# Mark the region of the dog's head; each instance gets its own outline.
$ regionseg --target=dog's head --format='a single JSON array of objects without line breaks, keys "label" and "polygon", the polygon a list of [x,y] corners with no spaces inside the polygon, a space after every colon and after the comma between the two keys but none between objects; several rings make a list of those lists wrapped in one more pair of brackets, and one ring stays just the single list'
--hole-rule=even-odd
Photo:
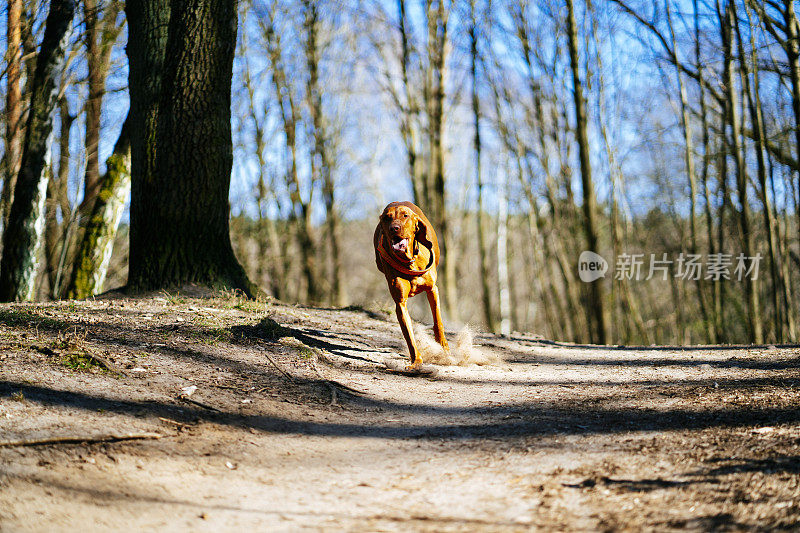
[{"label": "dog's head", "polygon": [[425,221],[409,207],[401,204],[393,203],[386,207],[380,217],[380,224],[384,237],[395,254],[410,261],[414,258],[415,242],[419,241],[430,248],[431,243],[428,233],[430,229]]}]

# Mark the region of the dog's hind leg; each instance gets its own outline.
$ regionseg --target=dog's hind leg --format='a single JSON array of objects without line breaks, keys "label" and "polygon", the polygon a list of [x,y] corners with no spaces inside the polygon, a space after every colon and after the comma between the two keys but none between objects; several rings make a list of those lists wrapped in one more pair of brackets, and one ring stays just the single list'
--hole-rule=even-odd
[{"label": "dog's hind leg", "polygon": [[438,288],[435,284],[433,288],[426,293],[432,314],[433,322],[433,328],[435,340],[441,345],[446,355],[450,356],[449,346],[445,334],[441,314]]}]

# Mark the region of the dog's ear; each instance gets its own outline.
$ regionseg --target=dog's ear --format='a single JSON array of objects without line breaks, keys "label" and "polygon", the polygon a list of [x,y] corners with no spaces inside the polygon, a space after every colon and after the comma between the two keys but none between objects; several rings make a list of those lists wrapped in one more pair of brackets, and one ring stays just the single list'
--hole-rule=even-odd
[{"label": "dog's ear", "polygon": [[432,230],[424,220],[420,217],[415,215],[416,219],[416,228],[415,237],[418,242],[422,242],[426,247],[431,248],[433,245],[431,239]]}]

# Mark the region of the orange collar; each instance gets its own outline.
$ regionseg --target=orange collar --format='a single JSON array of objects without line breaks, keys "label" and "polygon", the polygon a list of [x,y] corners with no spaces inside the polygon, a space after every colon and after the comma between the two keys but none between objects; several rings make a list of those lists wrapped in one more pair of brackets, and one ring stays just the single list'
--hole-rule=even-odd
[{"label": "orange collar", "polygon": [[[394,269],[403,274],[413,276],[421,276],[428,272],[433,267],[435,259],[434,254],[432,249],[430,249],[430,259],[427,266],[422,270],[413,270],[403,265],[395,258],[393,254],[386,250],[384,246],[383,234],[381,231],[380,239],[378,245],[378,251],[383,259]],[[413,263],[416,257],[416,254],[410,261],[409,263]]]}]

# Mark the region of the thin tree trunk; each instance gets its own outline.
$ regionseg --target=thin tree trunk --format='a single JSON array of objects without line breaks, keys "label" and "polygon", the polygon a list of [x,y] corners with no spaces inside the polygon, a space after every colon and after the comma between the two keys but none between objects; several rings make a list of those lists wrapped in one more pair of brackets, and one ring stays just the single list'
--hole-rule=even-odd
[{"label": "thin tree trunk", "polygon": [[98,37],[100,30],[98,19],[99,6],[97,0],[83,0],[84,19],[86,26],[85,35],[88,89],[88,97],[85,103],[85,154],[84,197],[81,207],[81,212],[88,213],[100,187],[100,172],[99,153],[100,125],[102,102],[106,76],[100,64],[100,55]]},{"label": "thin tree trunk", "polygon": [[758,67],[755,54],[755,43],[751,28],[751,38],[753,73],[754,86],[751,90],[750,79],[750,70],[745,53],[738,16],[734,16],[733,21],[737,39],[741,79],[748,106],[755,144],[759,192],[763,207],[764,225],[767,236],[768,250],[770,261],[770,271],[772,283],[772,302],[775,315],[776,341],[783,342],[784,338],[783,326],[785,321],[781,317],[781,309],[779,294],[781,283],[780,277],[781,268],[778,253],[775,233],[776,227],[767,185],[767,171],[764,153],[765,142],[763,117],[762,117],[759,92]]},{"label": "thin tree trunk", "polygon": [[[739,222],[742,235],[742,252],[747,258],[752,257],[753,245],[750,224],[750,210],[747,195],[747,175],[742,151],[740,134],[741,128],[733,68],[733,28],[736,15],[733,4],[729,3],[725,11],[725,19],[722,26],[723,36],[723,46],[725,59],[724,68],[724,78],[727,96],[726,116],[730,130],[729,140],[736,167],[737,189],[739,204]],[[763,343],[763,328],[761,319],[757,280],[749,278],[744,280],[747,303],[750,342]]]},{"label": "thin tree trunk", "polygon": [[[595,252],[599,251],[595,194],[592,178],[587,130],[586,105],[583,95],[582,83],[580,73],[580,64],[578,56],[578,42],[577,27],[574,10],[573,0],[567,0],[567,8],[568,42],[573,84],[573,92],[576,120],[576,137],[578,142],[583,194],[583,204],[584,230],[588,249]],[[604,300],[603,281],[599,280],[588,285],[588,299],[587,314],[588,320],[591,325],[590,332],[592,342],[602,344],[607,343],[607,312]]]},{"label": "thin tree trunk", "polygon": [[443,306],[450,315],[451,319],[458,319],[458,308],[455,304],[455,277],[456,251],[454,246],[450,246],[452,239],[446,208],[443,135],[444,127],[444,116],[446,52],[448,24],[448,15],[445,5],[446,0],[426,0],[426,10],[428,37],[428,126],[429,158],[430,201],[426,208],[432,214],[431,219],[438,235],[442,264],[439,268],[441,275],[441,291],[443,295]]},{"label": "thin tree trunk", "polygon": [[85,106],[86,117],[85,124],[85,151],[86,163],[84,181],[84,195],[80,208],[83,214],[91,212],[93,203],[101,187],[99,148],[102,107],[110,59],[110,50],[119,32],[115,30],[115,22],[121,5],[114,0],[107,3],[102,23],[99,19],[102,3],[97,0],[84,0],[84,17],[86,26],[85,39],[87,68],[88,96]]},{"label": "thin tree trunk", "polygon": [[[620,220],[619,204],[617,200],[618,188],[623,182],[623,177],[610,141],[605,119],[605,108],[606,104],[602,57],[598,45],[595,60],[598,73],[598,122],[608,164],[611,189],[611,229],[613,245],[613,257],[617,257],[621,249],[622,231]],[[642,317],[636,297],[631,290],[630,284],[623,280],[613,279],[612,284],[612,290],[616,285],[624,311],[623,315],[627,323],[626,328],[630,337],[630,332],[635,328],[639,335],[642,343],[650,344],[650,336]],[[594,40],[598,41],[597,36],[596,19],[591,3],[587,2],[592,22],[592,33]],[[611,341],[620,342],[612,328]],[[612,306],[616,309],[616,302],[612,297]],[[589,49],[587,45],[587,54]]]},{"label": "thin tree trunk", "polygon": [[71,299],[82,299],[102,292],[119,224],[131,187],[130,164],[131,141],[128,121],[126,118],[112,154],[106,161],[107,170],[101,181],[101,185],[85,230],[67,291],[67,297]]},{"label": "thin tree trunk", "polygon": [[323,202],[326,209],[327,240],[329,247],[329,260],[328,277],[331,281],[330,300],[333,305],[340,306],[345,305],[345,290],[344,271],[342,263],[340,239],[340,222],[336,206],[333,173],[334,160],[331,153],[332,149],[330,133],[326,126],[322,101],[322,89],[319,83],[320,46],[318,40],[319,13],[316,1],[304,0],[304,7],[306,11],[305,27],[306,33],[305,53],[309,77],[307,83],[307,97],[311,118],[313,149],[311,166],[317,176],[316,181],[322,181]]},{"label": "thin tree trunk", "polygon": [[477,208],[476,219],[479,259],[479,270],[484,320],[488,330],[493,333],[497,331],[491,304],[491,293],[489,285],[489,272],[487,252],[484,231],[484,212],[483,201],[484,187],[481,163],[481,149],[482,151],[480,124],[480,100],[478,88],[478,53],[477,18],[475,11],[475,0],[470,0],[470,14],[471,18],[469,31],[470,41],[470,72],[472,84],[471,98],[474,128],[473,147],[475,177],[477,193]]},{"label": "thin tree trunk", "polygon": [[4,229],[6,228],[18,170],[21,130],[20,126],[21,110],[21,89],[20,85],[21,49],[21,28],[22,0],[10,0],[8,4],[7,21],[7,72],[5,122],[6,122],[4,164],[5,172],[3,189],[0,198],[0,221]]},{"label": "thin tree trunk", "polygon": [[[678,85],[681,108],[681,122],[684,140],[684,157],[690,193],[690,254],[696,255],[698,250],[697,239],[697,208],[696,204],[697,194],[697,184],[694,154],[694,144],[691,123],[689,117],[689,109],[686,91],[680,67],[676,61],[675,74]],[[696,282],[696,291],[703,322],[707,337],[709,336],[709,316],[703,290],[703,281],[699,278]],[[669,30],[673,48],[677,50],[677,42],[675,37],[669,1],[666,5]]]},{"label": "thin tree trunk", "polygon": [[[711,198],[709,186],[710,150],[710,141],[707,105],[706,100],[706,91],[704,85],[704,75],[700,52],[700,29],[698,0],[693,0],[695,39],[695,64],[698,75],[699,93],[703,151],[701,179],[703,189],[705,221],[709,255],[716,253]],[[711,303],[709,307],[710,320],[711,324],[706,327],[710,343],[720,342],[722,331],[721,289],[720,284],[715,282],[711,286]],[[708,284],[701,282],[700,290]]]},{"label": "thin tree trunk", "polygon": [[46,197],[47,177],[46,171],[54,111],[57,102],[56,79],[62,66],[75,6],[74,0],[52,0],[45,26],[45,31],[35,70],[30,101],[30,108],[20,168],[9,218],[3,237],[3,254],[0,263],[0,301],[20,301],[29,300],[33,297],[39,253],[41,248],[44,226],[44,202]]},{"label": "thin tree trunk", "polygon": [[[71,127],[75,117],[69,113],[69,106],[66,98],[62,97],[59,102],[60,131],[59,136],[59,163],[57,172],[52,173],[48,188],[46,206],[47,212],[45,236],[47,267],[50,290],[50,296],[56,300],[60,297],[60,289],[61,271],[60,266],[61,249],[64,245],[63,239],[71,214],[71,207],[68,197],[68,185],[70,154],[69,149],[71,137]],[[57,219],[57,212],[60,207],[62,223],[60,225]]]},{"label": "thin tree trunk", "polygon": [[[783,11],[786,36],[784,47],[788,63],[791,83],[792,99],[792,105],[795,122],[794,135],[795,133],[796,153],[797,160],[800,164],[800,40],[800,33],[798,30],[798,22],[795,10],[794,0],[784,0],[784,7]],[[798,221],[798,233],[800,233],[800,209],[795,213]],[[799,172],[797,182],[800,188],[800,174]]]},{"label": "thin tree trunk", "polygon": [[315,254],[316,247],[311,220],[311,206],[313,198],[314,183],[311,184],[309,196],[306,201],[302,197],[298,166],[298,150],[296,133],[300,120],[299,113],[292,89],[289,85],[283,61],[283,52],[280,36],[274,29],[274,13],[269,13],[270,20],[261,26],[266,41],[271,64],[272,78],[281,109],[281,118],[289,160],[289,166],[286,176],[287,186],[292,204],[291,220],[297,225],[297,237],[303,275],[306,281],[306,299],[312,303],[318,303],[323,295],[317,279],[317,270]]},{"label": "thin tree trunk", "polygon": [[501,334],[507,336],[511,334],[510,290],[509,285],[508,262],[507,242],[508,238],[508,209],[507,182],[499,186],[498,211],[497,246],[496,247],[498,266],[499,303],[500,319],[500,326],[499,330]]},{"label": "thin tree trunk", "polygon": [[276,222],[265,215],[266,205],[269,199],[266,177],[267,162],[265,156],[266,144],[262,120],[266,120],[266,109],[261,120],[256,110],[256,94],[250,73],[250,67],[247,62],[248,52],[246,48],[246,34],[243,38],[242,54],[245,59],[244,80],[249,100],[249,114],[253,124],[255,151],[258,163],[258,181],[255,198],[258,211],[258,229],[256,237],[258,258],[259,282],[263,283],[264,266],[266,267],[271,295],[280,300],[285,297],[285,277],[287,269],[283,267],[286,261],[276,226]]},{"label": "thin tree trunk", "polygon": [[399,29],[401,44],[401,75],[405,99],[405,103],[401,110],[401,132],[406,148],[409,171],[411,176],[414,204],[425,206],[427,202],[426,185],[427,178],[423,172],[422,159],[418,151],[419,135],[418,128],[419,110],[417,100],[414,95],[409,76],[411,65],[411,52],[408,31],[408,24],[405,0],[397,0],[398,7]]}]

